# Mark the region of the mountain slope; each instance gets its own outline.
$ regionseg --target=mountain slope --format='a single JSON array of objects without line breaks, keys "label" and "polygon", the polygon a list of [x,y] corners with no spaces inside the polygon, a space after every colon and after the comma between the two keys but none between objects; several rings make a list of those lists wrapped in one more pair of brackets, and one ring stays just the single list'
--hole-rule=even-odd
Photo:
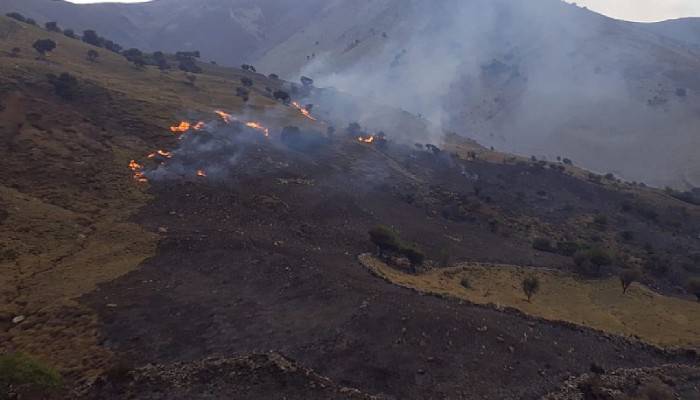
[{"label": "mountain slope", "polygon": [[77,5],[63,1],[45,0],[5,0],[0,5],[0,12],[19,12],[42,23],[55,20],[63,27],[81,31],[91,29],[126,48],[135,47],[147,51],[160,51],[199,50],[205,59],[211,59],[231,65],[237,65],[255,58],[254,54],[275,44],[305,25],[326,2],[318,0],[307,0],[299,4],[269,0],[214,0],[202,1],[180,0],[158,0],[148,3],[126,4],[99,4]]},{"label": "mountain slope", "polygon": [[[696,152],[700,81],[700,56],[681,42],[649,32],[644,26],[613,20],[558,1],[542,0],[538,2],[494,1],[444,2],[438,6],[420,0],[407,2],[384,0],[367,3],[345,3],[320,15],[314,26],[297,33],[267,53],[258,63],[262,70],[274,70],[289,78],[304,74],[315,77],[321,86],[326,85],[427,116],[432,122],[496,148],[539,157],[569,157],[591,169],[657,185],[699,185],[700,163]],[[349,23],[345,15],[358,15]]]}]

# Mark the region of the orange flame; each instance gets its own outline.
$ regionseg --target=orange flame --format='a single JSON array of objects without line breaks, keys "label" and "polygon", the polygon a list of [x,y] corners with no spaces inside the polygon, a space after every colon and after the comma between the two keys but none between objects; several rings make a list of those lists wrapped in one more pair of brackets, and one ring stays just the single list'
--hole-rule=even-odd
[{"label": "orange flame", "polygon": [[164,150],[158,150],[157,152],[149,154],[147,157],[150,159],[152,159],[159,155],[160,156],[166,158],[172,158],[172,153]]},{"label": "orange flame", "polygon": [[203,129],[207,126],[206,125],[205,123],[201,121],[194,125],[193,129],[198,131]]},{"label": "orange flame", "polygon": [[261,125],[260,123],[256,122],[249,122],[245,124],[245,125],[250,128],[258,130],[262,132],[263,132],[264,136],[269,137],[269,129]]},{"label": "orange flame", "polygon": [[203,170],[197,170],[196,175],[199,177],[206,177],[207,175],[205,171]]},{"label": "orange flame", "polygon": [[148,182],[148,179],[147,179],[142,171],[142,165],[141,165],[134,160],[131,160],[129,164],[129,168],[131,169],[133,173],[133,177],[136,181],[140,183],[144,183]]},{"label": "orange flame", "polygon": [[232,122],[236,120],[235,119],[232,115],[219,110],[216,110],[215,113],[227,124]]},{"label": "orange flame", "polygon": [[358,141],[362,143],[372,144],[375,140],[375,136],[371,135],[370,136],[364,137],[362,136],[358,137]]},{"label": "orange flame", "polygon": [[183,121],[178,124],[180,125],[170,127],[171,132],[176,133],[183,133],[187,131],[191,128],[191,124],[187,121]]},{"label": "orange flame", "polygon": [[313,121],[316,121],[316,117],[315,119],[306,108],[302,107],[299,103],[295,102],[292,102],[292,104],[295,108],[299,110],[302,115],[309,119]]}]

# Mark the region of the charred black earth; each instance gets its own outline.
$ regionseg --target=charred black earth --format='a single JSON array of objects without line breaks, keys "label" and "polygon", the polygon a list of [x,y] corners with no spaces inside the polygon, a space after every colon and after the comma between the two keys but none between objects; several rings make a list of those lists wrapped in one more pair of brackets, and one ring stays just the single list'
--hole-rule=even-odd
[{"label": "charred black earth", "polygon": [[[672,362],[695,362],[691,354],[678,356],[645,345],[568,324],[541,321],[517,313],[419,294],[379,280],[358,264],[357,255],[373,250],[366,232],[378,223],[396,227],[404,238],[420,245],[432,260],[457,237],[459,244],[451,246],[453,258],[566,269],[571,265],[570,257],[535,251],[522,227],[522,219],[544,221],[565,231],[567,222],[577,215],[605,212],[613,219],[622,217],[621,205],[631,196],[538,164],[497,164],[465,159],[432,149],[421,149],[388,143],[366,144],[346,135],[309,140],[305,133],[290,132],[281,138],[224,141],[200,154],[209,169],[218,164],[217,173],[198,178],[192,171],[177,178],[151,179],[152,202],[137,215],[136,222],[164,235],[156,256],[125,277],[104,285],[81,300],[100,314],[104,343],[132,370],[155,364],[198,369],[210,357],[241,361],[253,354],[278,353],[328,379],[328,387],[352,387],[368,395],[391,399],[535,399],[559,387],[566,379],[587,372],[593,363],[607,369],[657,366]],[[243,375],[205,365],[216,385],[184,393],[168,378],[152,378],[143,392],[132,388],[148,371],[124,378],[108,374],[101,393],[107,399],[129,394],[130,398],[254,398],[249,393],[259,393],[260,398],[344,398],[336,392],[318,392],[316,377],[279,378],[279,368],[256,368],[246,364]],[[671,240],[674,228],[657,228],[658,242],[693,246],[691,239]],[[276,391],[243,393],[234,389],[250,382],[269,382]],[[627,227],[653,223],[626,211]],[[228,134],[252,137],[260,134],[240,126]],[[663,222],[675,218],[674,210],[659,210]],[[683,228],[690,232],[698,223],[691,218]],[[497,229],[493,229],[494,214],[500,217]],[[629,245],[631,251],[642,251],[640,245]],[[662,279],[659,287],[673,286]]]}]

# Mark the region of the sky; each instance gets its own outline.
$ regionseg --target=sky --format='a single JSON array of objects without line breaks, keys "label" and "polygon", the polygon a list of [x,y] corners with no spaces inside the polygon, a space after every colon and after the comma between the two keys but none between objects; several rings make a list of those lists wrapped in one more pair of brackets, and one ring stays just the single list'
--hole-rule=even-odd
[{"label": "sky", "polygon": [[[700,17],[700,0],[578,0],[577,4],[581,5],[614,18],[644,22],[651,22],[684,17]],[[68,0],[75,3],[88,3],[105,2],[108,0]],[[123,3],[142,2],[146,0],[122,0]]]}]

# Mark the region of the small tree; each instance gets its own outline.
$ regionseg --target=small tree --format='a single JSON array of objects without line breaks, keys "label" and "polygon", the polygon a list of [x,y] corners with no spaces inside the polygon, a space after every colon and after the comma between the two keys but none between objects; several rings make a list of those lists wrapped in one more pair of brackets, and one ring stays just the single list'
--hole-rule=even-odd
[{"label": "small tree", "polygon": [[96,62],[99,57],[99,53],[95,50],[94,49],[90,49],[87,53],[87,59],[92,62]]},{"label": "small tree", "polygon": [[401,247],[400,241],[396,232],[391,228],[384,226],[377,226],[369,231],[370,241],[377,246],[379,255],[383,255],[387,251],[398,251]]},{"label": "small tree", "polygon": [[291,100],[290,94],[286,92],[281,90],[278,90],[273,93],[273,97],[277,100],[281,101],[285,104],[289,104]]},{"label": "small tree", "polygon": [[268,75],[269,79],[276,80],[277,80],[279,79],[279,75],[273,73]]},{"label": "small tree", "polygon": [[692,278],[688,281],[687,286],[687,288],[688,292],[696,296],[699,302],[700,302],[700,278]]},{"label": "small tree", "polygon": [[45,25],[45,29],[48,31],[52,32],[56,32],[60,33],[62,31],[61,30],[58,26],[57,22],[53,21],[49,22],[46,22]]},{"label": "small tree", "polygon": [[422,265],[425,259],[425,254],[415,245],[411,245],[409,246],[402,246],[401,253],[406,256],[411,263],[412,267],[416,267]]},{"label": "small tree", "polygon": [[74,39],[76,38],[76,36],[74,30],[70,29],[65,29],[63,32],[63,34],[67,37]]},{"label": "small tree", "polygon": [[98,47],[102,47],[102,40],[96,32],[97,31],[91,30],[85,30],[83,33],[82,38],[83,42]]},{"label": "small tree", "polygon": [[33,47],[33,48],[43,56],[48,52],[49,52],[53,51],[56,47],[56,43],[50,39],[42,39],[34,42]]},{"label": "small tree", "polygon": [[626,294],[627,290],[628,290],[632,283],[637,282],[641,279],[641,274],[639,270],[630,268],[624,270],[620,273],[619,277],[623,290],[623,294]]},{"label": "small tree", "polygon": [[241,65],[241,67],[244,70],[255,73],[257,72],[255,67],[251,65],[245,64]]},{"label": "small tree", "polygon": [[194,58],[185,58],[180,60],[179,67],[182,70],[186,72],[195,73],[201,73],[202,69],[198,66]]},{"label": "small tree", "polygon": [[300,79],[301,83],[306,87],[308,87],[313,86],[314,82],[314,80],[308,77],[304,76],[303,75]]},{"label": "small tree", "polygon": [[522,287],[523,291],[527,297],[528,302],[531,302],[531,298],[539,291],[540,287],[540,282],[538,278],[533,275],[531,275],[523,279],[522,283]]},{"label": "small tree", "polygon": [[25,22],[28,20],[21,14],[16,12],[6,13],[7,18],[8,17],[14,19],[21,22]]},{"label": "small tree", "polygon": [[47,75],[50,84],[54,86],[55,93],[59,96],[66,100],[70,100],[74,99],[77,95],[78,91],[78,82],[76,78],[72,75],[68,73],[62,73],[59,77],[52,74]]},{"label": "small tree", "polygon": [[240,80],[244,87],[251,87],[255,84],[254,83],[252,80],[252,79],[246,77],[242,77]]}]

